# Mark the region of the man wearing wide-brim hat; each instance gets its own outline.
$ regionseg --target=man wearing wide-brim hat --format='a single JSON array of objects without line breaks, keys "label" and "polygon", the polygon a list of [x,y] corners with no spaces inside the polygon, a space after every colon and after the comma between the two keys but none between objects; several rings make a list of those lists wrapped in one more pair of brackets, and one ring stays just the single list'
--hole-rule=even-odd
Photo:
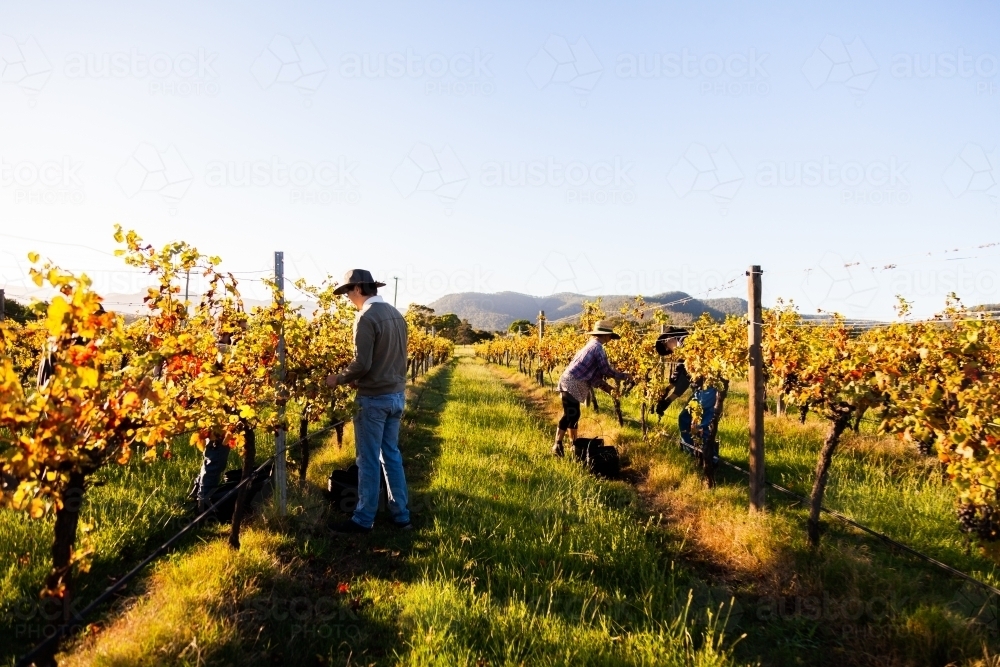
[{"label": "man wearing wide-brim hat", "polygon": [[346,273],[342,284],[336,288],[335,294],[346,295],[358,311],[353,327],[355,351],[355,358],[342,373],[328,375],[326,382],[331,387],[348,384],[356,387],[358,409],[354,418],[356,461],[359,471],[358,502],[352,518],[332,525],[335,532],[366,533],[372,529],[379,501],[380,475],[384,474],[388,491],[388,507],[398,528],[407,529],[411,528],[406,484],[398,442],[400,423],[404,408],[407,361],[407,325],[401,314],[378,295],[377,289],[385,284],[375,281],[368,270],[354,269]]},{"label": "man wearing wide-brim hat", "polygon": [[607,378],[628,379],[628,374],[617,371],[609,364],[603,345],[608,342],[620,338],[619,334],[615,333],[609,321],[604,320],[596,322],[591,331],[586,333],[591,337],[587,344],[577,352],[561,376],[557,388],[561,395],[563,410],[563,414],[558,424],[553,454],[560,457],[564,455],[563,438],[568,432],[571,444],[575,441],[581,412],[580,407],[586,399],[592,388],[600,388],[610,392],[611,388],[607,383]]}]

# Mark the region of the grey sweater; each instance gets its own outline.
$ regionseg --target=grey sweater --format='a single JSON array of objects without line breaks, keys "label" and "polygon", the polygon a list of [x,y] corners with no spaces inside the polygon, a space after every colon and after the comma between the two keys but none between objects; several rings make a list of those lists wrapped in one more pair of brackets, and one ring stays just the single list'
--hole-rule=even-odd
[{"label": "grey sweater", "polygon": [[345,384],[356,382],[358,395],[375,396],[405,391],[407,364],[407,325],[401,314],[392,306],[380,300],[367,305],[367,309],[356,320],[354,326],[355,358],[343,373],[338,375],[338,382]]}]

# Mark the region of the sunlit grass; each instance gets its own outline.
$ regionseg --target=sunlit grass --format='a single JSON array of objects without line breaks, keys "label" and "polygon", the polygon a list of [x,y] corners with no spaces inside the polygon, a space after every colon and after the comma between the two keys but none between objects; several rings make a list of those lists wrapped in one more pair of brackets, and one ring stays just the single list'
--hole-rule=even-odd
[{"label": "sunlit grass", "polygon": [[216,539],[185,554],[161,562],[146,582],[147,593],[138,604],[122,614],[81,650],[61,657],[59,665],[206,664],[236,664],[242,652],[240,613],[250,599],[281,578],[283,566],[276,554],[291,540],[276,533],[249,528],[241,537],[242,548],[237,552],[231,550],[225,540]]},{"label": "sunlit grass", "polygon": [[430,489],[434,523],[425,530],[427,549],[416,553],[412,565],[423,573],[404,599],[401,614],[408,621],[410,657],[421,663],[460,664],[479,656],[491,664],[714,664],[726,660],[712,636],[702,640],[684,620],[687,597],[686,580],[672,571],[672,564],[654,544],[655,533],[636,515],[634,492],[619,483],[599,484],[573,461],[552,459],[547,439],[518,396],[483,367],[463,363],[456,372],[438,431],[443,444]]},{"label": "sunlit grass", "polygon": [[[484,368],[463,362],[432,374],[418,398],[413,394],[402,446],[411,483],[416,531],[393,532],[380,517],[371,536],[333,536],[321,526],[327,513],[316,507],[316,484],[324,480],[330,466],[350,463],[351,443],[338,450],[332,439],[316,454],[305,492],[292,494],[289,517],[277,517],[270,507],[248,529],[243,551],[235,555],[219,542],[205,544],[162,563],[133,607],[113,618],[105,630],[79,644],[67,664],[343,664],[488,665],[545,664],[729,665],[715,600],[703,583],[674,569],[664,534],[637,516],[635,492],[622,483],[599,483],[571,461],[556,461],[547,456],[548,440],[518,394]],[[301,615],[287,613],[304,604]],[[321,603],[325,617],[316,618]]]},{"label": "sunlit grass", "polygon": [[[73,664],[549,664],[729,664],[735,638],[738,660],[768,664],[976,664],[997,641],[983,621],[994,621],[988,597],[841,524],[831,523],[817,552],[806,545],[803,507],[771,491],[766,514],[749,514],[745,476],[722,471],[716,489],[705,488],[693,459],[676,448],[676,405],[644,441],[635,422],[636,405],[626,402],[627,425],[619,427],[605,408],[600,416],[586,410],[582,435],[602,435],[618,445],[634,474],[623,482],[598,481],[573,461],[550,456],[555,396],[532,388],[530,381],[466,357],[432,373],[411,393],[402,442],[416,530],[394,533],[381,515],[371,536],[334,536],[324,526],[335,517],[319,493],[332,467],[346,467],[354,458],[350,427],[341,448],[332,436],[316,447],[306,485],[291,484],[288,517],[280,517],[270,503],[252,521],[239,554],[227,550],[222,529],[204,532],[205,545],[194,541],[159,563],[132,600],[100,622],[103,629],[77,643],[66,657]],[[990,573],[992,561],[965,542],[950,512],[950,490],[935,465],[891,439],[877,438],[867,427],[847,437],[836,459],[827,503],[964,569]],[[807,491],[825,424],[768,417],[768,476],[800,491]],[[122,524],[105,538],[128,544],[149,535],[139,505],[154,502],[159,478],[130,480],[134,495],[101,500],[97,486],[91,499],[104,524]],[[735,390],[721,427],[724,457],[746,459],[745,395]],[[186,492],[187,474],[174,462],[106,474],[167,475],[176,494]],[[860,604],[857,615],[835,611]],[[718,610],[735,595],[736,607]],[[819,600],[819,616],[808,610]]]},{"label": "sunlit grass", "polygon": [[[141,559],[157,537],[166,537],[181,527],[185,512],[183,499],[200,464],[197,453],[191,446],[176,446],[174,460],[145,463],[137,458],[125,466],[112,464],[96,474],[86,493],[81,515],[78,547],[92,546],[94,552],[92,572],[77,576],[79,600],[87,601],[101,591],[110,577],[127,569],[127,564]],[[37,604],[41,587],[51,565],[50,557],[54,519],[30,520],[21,512],[0,509],[0,615],[3,619],[0,633],[13,640],[0,642],[2,659],[9,660],[36,640],[49,622],[42,619]]]},{"label": "sunlit grass", "polygon": [[[664,522],[685,545],[683,558],[726,586],[739,600],[729,631],[749,634],[737,647],[738,656],[767,664],[870,663],[931,665],[980,660],[986,647],[997,648],[997,600],[975,587],[829,518],[821,549],[813,551],[806,541],[806,510],[798,502],[769,488],[767,513],[749,513],[747,477],[720,468],[715,489],[706,488],[696,461],[678,448],[677,416],[685,401],[676,402],[660,422],[650,418],[650,436],[643,440],[638,422],[639,406],[631,397],[624,402],[626,424],[620,428],[611,414],[609,398],[599,393],[601,414],[584,409],[581,436],[602,435],[616,444],[631,467],[651,513],[663,515]],[[860,434],[848,433],[834,459],[825,504],[956,567],[995,583],[994,562],[961,534],[953,512],[953,493],[934,460],[922,457],[894,438],[877,437],[873,424],[864,423]],[[767,477],[807,496],[827,423],[813,414],[803,426],[795,417],[766,417]],[[731,393],[720,427],[721,456],[747,467],[748,450],[746,393],[738,385]],[[553,423],[560,410],[555,394],[517,373],[493,366],[489,367],[533,397]],[[866,611],[851,618],[822,610],[823,600],[852,604]],[[818,616],[810,612],[812,603],[821,606]]]},{"label": "sunlit grass", "polygon": [[[77,550],[92,549],[90,572],[75,574],[76,608],[80,609],[112,582],[193,518],[193,506],[184,500],[201,465],[201,453],[184,439],[179,439],[172,448],[172,458],[148,462],[135,455],[127,465],[111,463],[95,473],[89,481],[82,506]],[[0,509],[0,632],[7,640],[0,643],[0,662],[12,661],[55,627],[52,619],[44,618],[38,595],[50,568],[54,518],[50,516],[40,520],[30,520],[23,513]],[[273,452],[273,435],[264,433],[258,435],[258,458],[262,459]],[[240,467],[240,457],[234,454],[230,456],[229,468]],[[201,528],[200,533],[214,535],[222,528]],[[183,550],[191,547],[193,537],[178,545]]]}]

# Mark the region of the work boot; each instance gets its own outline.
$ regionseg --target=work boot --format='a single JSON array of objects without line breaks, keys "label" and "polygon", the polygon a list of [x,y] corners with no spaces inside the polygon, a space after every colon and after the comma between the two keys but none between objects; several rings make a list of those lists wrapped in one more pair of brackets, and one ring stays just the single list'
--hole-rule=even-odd
[{"label": "work boot", "polygon": [[554,456],[561,458],[564,456],[564,451],[563,444],[560,440],[554,444],[554,445],[551,451]]}]

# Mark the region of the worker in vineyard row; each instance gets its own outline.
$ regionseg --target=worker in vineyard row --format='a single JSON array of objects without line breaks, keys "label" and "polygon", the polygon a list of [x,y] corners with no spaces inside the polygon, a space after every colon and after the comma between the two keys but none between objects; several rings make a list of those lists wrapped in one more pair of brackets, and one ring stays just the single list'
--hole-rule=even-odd
[{"label": "worker in vineyard row", "polygon": [[346,295],[358,311],[354,324],[355,357],[344,372],[327,376],[326,383],[332,387],[348,384],[356,387],[358,409],[354,418],[356,461],[358,468],[358,502],[352,517],[330,526],[337,533],[368,533],[373,527],[380,494],[380,475],[384,475],[387,485],[388,505],[395,527],[405,530],[412,528],[407,501],[407,488],[398,441],[401,419],[404,410],[407,363],[407,324],[399,312],[377,295],[377,288],[385,285],[374,280],[370,272],[358,268],[347,272],[342,283],[334,292],[339,295]]},{"label": "worker in vineyard row", "polygon": [[679,348],[688,333],[686,329],[671,327],[665,332],[660,335],[655,344],[655,350],[666,361],[670,363],[671,371],[668,381],[669,383],[657,401],[654,409],[658,419],[662,417],[671,404],[682,396],[691,387],[691,378],[687,372],[683,359],[673,357],[673,352]]},{"label": "worker in vineyard row", "polygon": [[598,321],[588,334],[591,338],[585,346],[578,351],[561,375],[557,388],[561,395],[563,414],[558,423],[555,441],[552,452],[556,457],[564,456],[564,437],[568,432],[571,444],[576,440],[578,426],[581,414],[581,405],[586,399],[592,388],[599,388],[610,392],[612,387],[606,382],[608,378],[623,380],[631,378],[628,374],[616,370],[610,364],[603,346],[608,342],[620,338],[608,321]]},{"label": "worker in vineyard row", "polygon": [[[218,487],[227,467],[231,449],[222,437],[210,437],[204,448],[202,465],[189,496],[197,499],[199,512],[204,512],[212,507],[212,497]],[[216,322],[215,333],[217,356],[216,369],[220,371],[224,368],[225,359],[232,355],[234,346],[247,327],[246,317],[238,316],[231,330],[227,330],[222,321]],[[162,372],[162,367],[156,367],[153,372],[156,377]]]},{"label": "worker in vineyard row", "polygon": [[[55,363],[53,351],[51,349],[47,341],[43,348],[36,376],[36,385],[38,390],[41,391],[55,373]],[[69,345],[81,346],[85,346],[89,343],[90,339],[76,334]],[[101,303],[96,306],[95,315],[102,315],[107,312]]]},{"label": "worker in vineyard row", "polygon": [[[680,397],[690,388],[692,392],[692,399],[701,406],[701,421],[696,425],[690,409],[690,404],[682,409],[678,417],[678,426],[681,449],[695,456],[702,456],[702,446],[710,441],[711,427],[715,415],[717,390],[700,382],[693,382],[686,370],[683,357],[673,362],[674,367],[669,379],[669,384],[663,395],[657,402],[655,409],[658,417],[662,417],[669,405]],[[677,349],[681,347],[688,331],[671,327],[670,330],[660,335],[655,346],[657,353],[665,359],[669,359]],[[713,455],[714,463],[718,463],[718,452]]]}]

